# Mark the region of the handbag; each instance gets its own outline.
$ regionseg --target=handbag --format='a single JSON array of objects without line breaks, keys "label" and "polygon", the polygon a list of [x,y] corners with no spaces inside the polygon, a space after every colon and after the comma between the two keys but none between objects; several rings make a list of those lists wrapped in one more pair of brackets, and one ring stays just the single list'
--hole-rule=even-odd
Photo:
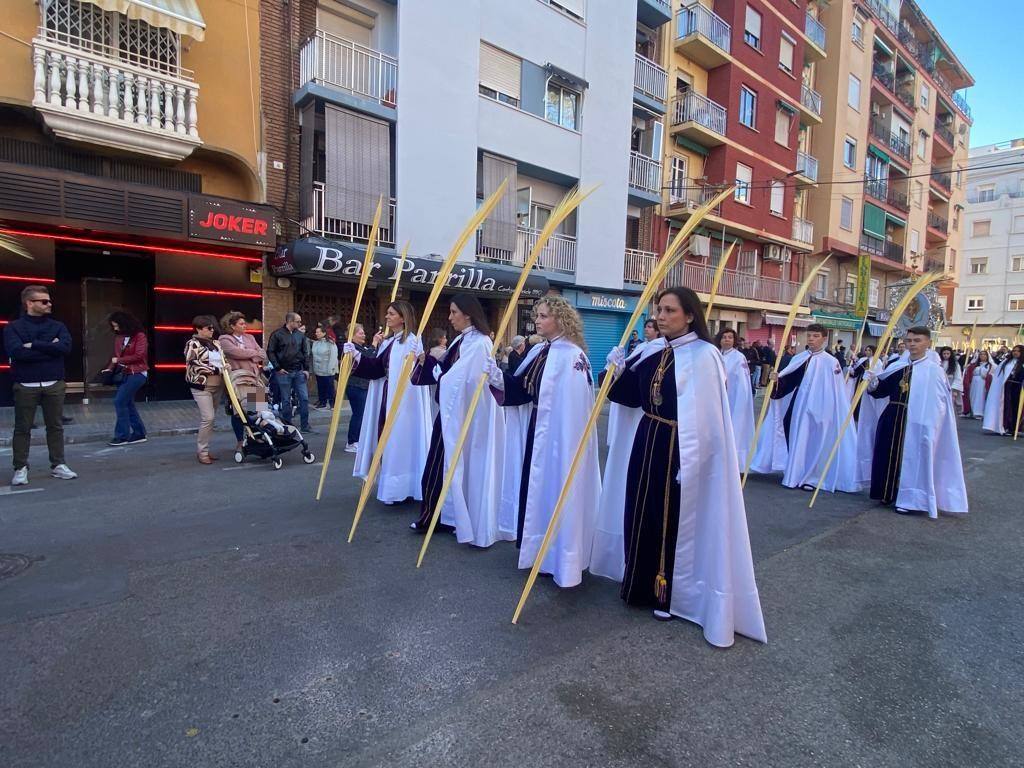
[{"label": "handbag", "polygon": [[110,368],[102,370],[98,373],[94,380],[97,383],[104,386],[119,386],[126,378],[126,368],[120,364],[116,364]]}]

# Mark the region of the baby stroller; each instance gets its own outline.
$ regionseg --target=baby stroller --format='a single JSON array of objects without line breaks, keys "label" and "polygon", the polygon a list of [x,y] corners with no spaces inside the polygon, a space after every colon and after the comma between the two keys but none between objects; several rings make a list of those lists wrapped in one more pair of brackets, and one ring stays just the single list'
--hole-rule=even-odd
[{"label": "baby stroller", "polygon": [[283,423],[272,410],[267,409],[259,412],[246,410],[243,422],[245,428],[241,448],[234,453],[235,462],[241,464],[247,456],[255,456],[261,459],[272,459],[274,469],[280,469],[283,465],[282,455],[301,446],[303,462],[309,464],[315,463],[316,457],[309,449],[301,433],[296,427]]}]

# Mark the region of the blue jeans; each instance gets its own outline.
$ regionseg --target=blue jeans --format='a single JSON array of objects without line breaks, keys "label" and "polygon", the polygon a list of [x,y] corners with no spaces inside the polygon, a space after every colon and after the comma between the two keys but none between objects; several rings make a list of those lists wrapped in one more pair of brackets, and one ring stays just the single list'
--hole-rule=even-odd
[{"label": "blue jeans", "polygon": [[294,391],[298,404],[301,430],[309,430],[308,390],[306,376],[303,371],[275,372],[276,381],[281,395],[281,415],[285,422],[291,424],[294,415],[291,403],[291,396]]},{"label": "blue jeans", "polygon": [[318,401],[319,405],[333,406],[335,395],[334,376],[324,376],[316,375],[318,395]]},{"label": "blue jeans", "polygon": [[114,435],[115,439],[124,440],[146,436],[146,430],[135,406],[135,394],[147,383],[147,375],[140,373],[127,375],[125,379],[119,386],[114,398],[114,404],[116,416]]},{"label": "blue jeans", "polygon": [[359,439],[367,395],[367,389],[356,387],[350,385],[346,387],[346,395],[348,399],[352,410],[352,414],[349,423],[347,437],[348,444],[358,443]]}]

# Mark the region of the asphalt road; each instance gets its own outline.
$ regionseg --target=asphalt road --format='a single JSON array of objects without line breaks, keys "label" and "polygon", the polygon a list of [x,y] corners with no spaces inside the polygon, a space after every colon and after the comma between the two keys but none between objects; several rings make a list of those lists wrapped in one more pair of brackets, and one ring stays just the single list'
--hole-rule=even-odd
[{"label": "asphalt road", "polygon": [[[68,457],[81,479],[63,483],[37,473],[27,494],[0,489],[0,552],[24,554],[32,564],[18,575],[0,579],[0,765],[99,768],[183,766],[738,766],[1020,766],[1024,760],[1024,511],[1020,492],[1024,444],[981,434],[978,423],[960,423],[972,510],[967,518],[904,518],[855,495],[822,496],[811,511],[806,493],[782,489],[773,478],[751,478],[745,495],[769,644],[741,639],[728,651],[709,647],[696,626],[679,621],[660,623],[619,601],[615,584],[594,577],[566,592],[541,579],[518,627],[509,622],[524,579],[509,544],[477,551],[436,536],[422,570],[413,567],[421,539],[407,529],[415,510],[370,504],[353,545],[344,542],[359,487],[350,479],[351,456],[338,452],[323,502],[312,500],[318,472],[293,453],[276,473],[267,464],[198,466],[192,437],[159,438],[137,447],[75,446]],[[231,436],[219,432],[215,441],[227,449]],[[325,437],[312,437],[319,454]]]}]

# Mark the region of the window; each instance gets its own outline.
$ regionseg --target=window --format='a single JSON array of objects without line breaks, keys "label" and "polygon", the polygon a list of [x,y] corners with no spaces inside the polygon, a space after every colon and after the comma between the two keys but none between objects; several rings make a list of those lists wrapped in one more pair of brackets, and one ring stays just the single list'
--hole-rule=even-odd
[{"label": "window", "polygon": [[1024,215],[1015,215],[1013,221],[1013,233],[1020,233],[1024,232]]},{"label": "window", "polygon": [[979,185],[978,190],[978,202],[990,202],[995,200],[995,184],[985,184],[983,185]]},{"label": "window", "polygon": [[974,275],[983,275],[988,273],[988,258],[972,258],[970,261],[970,272]]},{"label": "window", "polygon": [[737,162],[736,169],[736,186],[734,194],[734,199],[738,202],[751,205],[751,196],[752,168]]},{"label": "window", "polygon": [[783,33],[780,40],[779,67],[792,76],[793,72],[794,41]]},{"label": "window", "polygon": [[915,180],[914,185],[914,196],[913,203],[916,208],[921,208],[923,204],[923,194],[924,190],[923,183]]},{"label": "window", "polygon": [[880,298],[880,280],[871,277],[869,287],[869,305],[872,307],[878,307]]},{"label": "window", "polygon": [[580,20],[584,20],[584,0],[541,0],[553,8],[575,19]]},{"label": "window", "polygon": [[572,130],[578,130],[579,124],[579,111],[580,93],[564,86],[553,80],[549,80],[547,88],[545,103],[545,117],[548,121]]},{"label": "window", "polygon": [[688,198],[687,158],[682,156],[673,156],[671,161],[670,170],[670,203],[676,203],[685,202]]},{"label": "window", "polygon": [[789,144],[789,136],[792,119],[789,112],[779,109],[776,114],[775,133],[775,142],[787,147]]},{"label": "window", "polygon": [[911,253],[918,253],[920,244],[920,234],[918,230],[912,229],[910,233],[910,243],[909,245]]},{"label": "window", "polygon": [[774,181],[771,183],[770,204],[770,213],[781,216],[783,212],[784,202],[785,188],[783,183],[779,181]]},{"label": "window", "polygon": [[991,221],[989,220],[977,220],[972,223],[972,237],[986,237],[990,235]]},{"label": "window", "polygon": [[926,83],[922,83],[920,91],[920,105],[922,109],[926,110],[929,108],[930,96],[930,87]]},{"label": "window", "polygon": [[825,299],[828,292],[828,270],[821,270],[815,278],[814,293],[815,298],[820,299]]},{"label": "window", "polygon": [[963,168],[957,168],[954,173],[955,182],[956,188],[962,188],[963,184]]},{"label": "window", "polygon": [[1024,255],[1017,256],[1013,256],[1011,260],[1011,267],[1010,271],[1015,272],[1024,272]]},{"label": "window", "polygon": [[851,29],[851,39],[858,47],[863,47],[864,27],[863,21],[860,17],[855,16],[852,22]]},{"label": "window", "polygon": [[1010,294],[1008,298],[1008,311],[1024,311],[1024,294]]},{"label": "window", "polygon": [[479,59],[480,72],[479,79],[479,94],[515,106],[520,106],[521,59],[481,41]]},{"label": "window", "polygon": [[983,311],[985,307],[985,301],[984,297],[976,296],[967,297],[966,302],[966,311],[970,312],[975,311]]},{"label": "window", "polygon": [[847,136],[844,140],[843,155],[843,162],[846,167],[851,169],[856,170],[857,141]]},{"label": "window", "polygon": [[744,34],[744,41],[749,45],[758,50],[761,50],[761,23],[762,19],[761,14],[747,4],[746,10]]},{"label": "window", "polygon": [[918,158],[923,159],[926,157],[928,134],[923,130],[919,130],[917,144],[917,154]]},{"label": "window", "polygon": [[746,250],[740,251],[737,262],[737,270],[744,273],[757,275],[757,262],[758,250],[755,248]]},{"label": "window", "polygon": [[840,221],[840,227],[851,232],[853,228],[853,199],[844,196],[841,200]]},{"label": "window", "polygon": [[956,273],[957,257],[957,252],[955,248],[950,248],[948,252],[948,266],[946,267],[947,271]]},{"label": "window", "polygon": [[860,104],[861,82],[859,78],[851,74],[849,77],[848,92],[848,105],[855,110],[860,111]]},{"label": "window", "polygon": [[751,128],[755,128],[756,118],[757,94],[744,86],[741,86],[740,92],[739,111],[739,120],[741,124]]}]

